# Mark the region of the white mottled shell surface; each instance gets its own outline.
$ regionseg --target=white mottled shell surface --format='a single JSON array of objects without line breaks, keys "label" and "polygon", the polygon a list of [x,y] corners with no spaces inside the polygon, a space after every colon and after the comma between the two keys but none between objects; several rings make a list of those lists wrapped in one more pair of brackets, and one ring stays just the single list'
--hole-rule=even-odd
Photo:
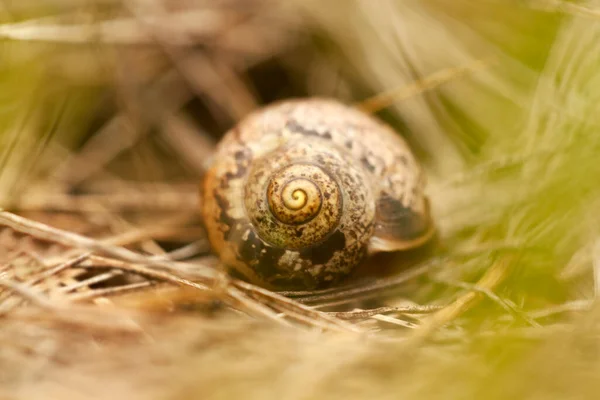
[{"label": "white mottled shell surface", "polygon": [[322,287],[338,281],[351,272],[368,252],[400,250],[416,246],[428,239],[433,231],[424,190],[425,181],[420,167],[409,148],[398,134],[372,117],[335,101],[322,99],[288,101],[269,106],[250,115],[227,133],[219,145],[213,163],[204,180],[202,210],[211,245],[225,263],[252,280],[272,286],[290,288],[313,288]]}]

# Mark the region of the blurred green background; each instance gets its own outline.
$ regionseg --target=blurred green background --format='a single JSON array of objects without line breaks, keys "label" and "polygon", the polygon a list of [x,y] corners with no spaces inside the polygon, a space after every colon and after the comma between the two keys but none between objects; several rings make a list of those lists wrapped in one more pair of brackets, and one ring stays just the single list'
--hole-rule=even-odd
[{"label": "blurred green background", "polygon": [[[485,60],[487,67],[460,73],[448,81],[390,103],[376,113],[409,141],[428,170],[430,200],[441,235],[425,262],[432,266],[419,279],[386,295],[386,302],[407,298],[418,304],[458,305],[455,312],[422,321],[427,341],[413,342],[420,334],[407,329],[389,329],[376,340],[357,343],[347,338],[315,338],[312,333],[269,332],[252,334],[247,349],[232,345],[219,362],[224,375],[233,376],[232,384],[214,383],[210,398],[275,398],[554,399],[597,398],[599,369],[597,314],[593,308],[598,291],[598,232],[600,124],[600,2],[484,0],[350,0],[121,2],[106,0],[81,3],[70,0],[34,1],[4,1],[0,10],[0,203],[8,209],[43,210],[48,194],[93,193],[101,182],[181,184],[198,181],[215,145],[226,130],[250,111],[275,100],[300,96],[326,96],[357,104],[378,94],[407,87],[444,70],[466,68]],[[181,366],[182,385],[173,395],[192,399],[212,382],[189,372],[206,362],[205,357]],[[248,367],[231,367],[238,351],[243,353]],[[297,374],[279,372],[292,363],[299,366]]]}]

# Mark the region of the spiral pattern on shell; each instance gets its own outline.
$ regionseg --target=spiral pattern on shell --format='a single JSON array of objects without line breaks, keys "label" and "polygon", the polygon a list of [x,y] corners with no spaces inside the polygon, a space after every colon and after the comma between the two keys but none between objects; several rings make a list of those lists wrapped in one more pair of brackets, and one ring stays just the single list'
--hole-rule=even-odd
[{"label": "spiral pattern on shell", "polygon": [[[344,214],[344,192],[349,193],[347,185],[355,185],[352,191],[363,192],[362,197],[370,196],[365,179],[349,160],[345,160],[342,153],[333,149],[328,149],[319,141],[291,141],[256,161],[249,175],[245,190],[245,209],[259,237],[272,246],[289,249],[303,249],[322,242],[339,226]],[[357,207],[356,201],[346,196],[346,210]],[[372,214],[368,206],[362,211]]]},{"label": "spiral pattern on shell", "polygon": [[203,216],[211,244],[224,263],[254,282],[282,288],[301,289],[316,288],[330,285],[348,276],[369,251],[391,251],[415,246],[427,239],[432,230],[419,166],[407,146],[393,131],[368,116],[334,101],[309,100],[284,102],[261,110],[249,116],[228,133],[219,145],[213,164],[206,175],[203,188]]},{"label": "spiral pattern on shell", "polygon": [[[289,166],[280,171],[276,172],[271,178],[267,190],[266,195],[271,211],[277,220],[287,224],[297,225],[309,222],[318,214],[323,204],[323,194],[318,183],[312,180],[323,174],[320,168],[309,165],[303,164]],[[335,188],[336,192],[339,192],[339,188]]]}]

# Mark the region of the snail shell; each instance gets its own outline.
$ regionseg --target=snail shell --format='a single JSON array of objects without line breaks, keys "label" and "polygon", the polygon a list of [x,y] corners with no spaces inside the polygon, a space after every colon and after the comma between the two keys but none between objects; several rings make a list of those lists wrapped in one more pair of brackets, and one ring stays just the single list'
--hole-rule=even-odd
[{"label": "snail shell", "polygon": [[218,147],[212,164],[204,179],[202,212],[211,245],[223,262],[253,281],[271,287],[312,289],[335,283],[351,272],[367,253],[408,249],[422,244],[432,236],[433,228],[424,191],[425,182],[422,170],[407,145],[394,131],[366,114],[332,100],[311,99],[288,101],[269,106],[250,115],[225,135]]}]

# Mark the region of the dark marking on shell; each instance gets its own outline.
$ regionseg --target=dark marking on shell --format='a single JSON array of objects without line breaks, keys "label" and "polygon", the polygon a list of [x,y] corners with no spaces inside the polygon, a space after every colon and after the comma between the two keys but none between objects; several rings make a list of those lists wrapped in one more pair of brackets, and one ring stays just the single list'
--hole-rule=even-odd
[{"label": "dark marking on shell", "polygon": [[213,193],[219,209],[220,210],[219,217],[219,222],[222,226],[229,227],[228,231],[225,234],[225,239],[228,239],[229,235],[236,223],[236,219],[230,217],[227,211],[230,207],[228,200],[224,197],[220,195],[218,190],[214,190]]},{"label": "dark marking on shell", "polygon": [[247,239],[239,243],[238,251],[241,261],[250,264],[259,258],[260,254],[262,250],[262,242],[251,229],[249,233]]},{"label": "dark marking on shell", "polygon": [[[234,179],[240,178],[246,173],[247,169],[245,166],[241,166],[243,167],[238,167],[237,171],[235,173],[229,172],[228,171],[225,175],[226,179],[224,180],[227,182]],[[227,186],[223,186],[225,187],[229,187],[227,183]]]},{"label": "dark marking on shell", "polygon": [[227,180],[225,175],[219,182],[219,187],[223,189],[228,189],[229,187],[229,183],[228,178]]},{"label": "dark marking on shell", "polygon": [[405,167],[407,167],[409,166],[409,162],[407,156],[403,154],[402,154],[395,158]]},{"label": "dark marking on shell", "polygon": [[333,256],[335,252],[343,250],[346,244],[346,239],[344,233],[337,229],[333,234],[330,235],[327,239],[317,246],[302,250],[301,253],[302,258],[311,259],[315,265],[327,263]]},{"label": "dark marking on shell", "polygon": [[363,166],[368,169],[371,173],[374,173],[376,169],[375,165],[374,165],[370,162],[366,156],[362,156],[360,160]]},{"label": "dark marking on shell", "polygon": [[261,276],[268,278],[277,274],[280,272],[277,267],[280,258],[282,257],[286,250],[270,246],[264,243],[256,234],[253,230],[250,230],[247,239],[240,242],[238,249],[240,261],[253,266],[257,273]]},{"label": "dark marking on shell", "polygon": [[331,133],[326,131],[324,132],[320,132],[316,130],[307,128],[297,121],[295,120],[291,120],[286,123],[286,128],[295,133],[301,134],[305,136],[311,136],[323,138],[328,139],[333,139]]},{"label": "dark marking on shell", "polygon": [[234,157],[236,161],[236,172],[231,172],[229,171],[225,173],[225,182],[235,179],[243,177],[247,172],[250,163],[252,159],[252,151],[246,148],[245,149],[236,151],[234,154]]},{"label": "dark marking on shell", "polygon": [[286,251],[287,250],[266,245],[264,247],[266,251],[262,254],[256,267],[257,272],[264,277],[268,278],[282,272],[278,268],[279,261]]}]

